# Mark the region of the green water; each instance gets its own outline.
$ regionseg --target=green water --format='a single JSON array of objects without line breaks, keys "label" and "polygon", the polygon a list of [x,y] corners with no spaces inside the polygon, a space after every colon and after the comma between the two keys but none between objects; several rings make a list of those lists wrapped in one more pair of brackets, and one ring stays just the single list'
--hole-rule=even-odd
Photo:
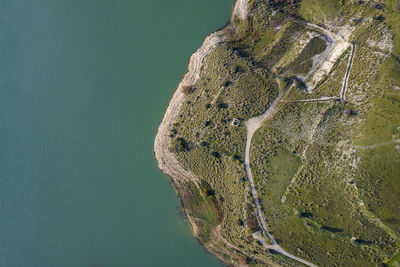
[{"label": "green water", "polygon": [[187,59],[200,45],[207,34],[224,25],[230,15],[232,0],[53,0],[0,0],[0,247],[0,267],[47,267],[101,266],[105,267],[132,266],[221,266],[192,237],[189,227],[180,214],[179,203],[167,178],[158,171],[152,153],[153,138],[169,99],[186,69]]}]

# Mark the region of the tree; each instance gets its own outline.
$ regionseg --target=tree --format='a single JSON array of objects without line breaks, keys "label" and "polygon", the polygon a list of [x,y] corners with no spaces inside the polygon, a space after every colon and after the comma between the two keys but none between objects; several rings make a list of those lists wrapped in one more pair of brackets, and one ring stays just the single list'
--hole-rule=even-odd
[{"label": "tree", "polygon": [[189,146],[185,139],[181,137],[177,138],[176,138],[171,141],[170,150],[170,151],[175,153],[179,152],[183,152],[189,150]]}]

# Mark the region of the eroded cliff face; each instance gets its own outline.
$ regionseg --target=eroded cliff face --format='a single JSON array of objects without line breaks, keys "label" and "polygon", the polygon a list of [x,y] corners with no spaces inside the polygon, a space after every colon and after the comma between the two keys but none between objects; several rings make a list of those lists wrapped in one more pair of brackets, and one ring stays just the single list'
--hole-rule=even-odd
[{"label": "eroded cliff face", "polygon": [[249,6],[249,1],[247,0],[237,0],[235,3],[235,5],[233,11],[233,17],[236,17],[242,20],[243,21],[245,21],[247,18]]},{"label": "eroded cliff face", "polygon": [[[300,262],[307,265],[367,266],[387,261],[399,250],[400,208],[399,170],[395,167],[400,165],[400,91],[400,78],[399,3],[395,1],[350,1],[328,0],[279,1],[237,0],[234,5],[230,24],[207,37],[202,45],[190,58],[187,73],[175,91],[155,137],[154,152],[159,168],[171,178],[179,194],[195,235],[209,251],[231,266],[241,264],[291,266]],[[235,120],[239,125],[231,124]]]}]

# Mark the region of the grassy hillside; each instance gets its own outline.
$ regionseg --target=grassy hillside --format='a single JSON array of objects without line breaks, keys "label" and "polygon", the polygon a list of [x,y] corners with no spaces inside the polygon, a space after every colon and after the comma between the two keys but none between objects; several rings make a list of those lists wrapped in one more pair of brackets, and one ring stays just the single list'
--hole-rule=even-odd
[{"label": "grassy hillside", "polygon": [[[390,266],[397,260],[400,249],[400,24],[400,0],[377,1],[309,0],[295,1],[293,6],[283,1],[250,0],[247,20],[233,19],[227,41],[221,43],[205,58],[198,81],[184,88],[186,97],[179,112],[179,119],[171,124],[170,148],[181,166],[201,179],[200,185],[186,184],[187,190],[181,196],[190,216],[197,222],[199,239],[228,263],[236,265],[245,262],[254,266],[274,263],[283,266],[294,266],[299,264],[272,250],[267,250],[252,235],[260,229],[244,166],[246,138],[246,121],[265,112],[277,98],[280,90],[290,88],[290,92],[283,97],[277,111],[253,136],[250,153],[251,167],[260,204],[268,228],[279,245],[288,252],[320,266],[373,266],[384,263]],[[349,70],[350,47],[338,56],[311,93],[307,93],[307,75],[317,67],[318,55],[329,55],[332,40],[326,34],[327,30],[342,37],[355,45],[353,61]],[[349,76],[344,101],[301,101],[339,96],[346,72]],[[308,21],[323,27],[326,31],[307,25]],[[238,127],[232,125],[234,118],[240,121]]]}]

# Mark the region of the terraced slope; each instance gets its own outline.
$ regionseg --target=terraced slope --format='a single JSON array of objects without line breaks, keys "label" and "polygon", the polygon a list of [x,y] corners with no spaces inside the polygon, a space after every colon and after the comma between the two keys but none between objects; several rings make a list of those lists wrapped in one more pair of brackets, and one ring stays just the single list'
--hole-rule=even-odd
[{"label": "terraced slope", "polygon": [[207,249],[227,264],[261,266],[268,264],[275,266],[374,266],[379,263],[395,264],[400,246],[400,3],[396,1],[349,1],[327,0],[279,1],[237,0],[229,25],[220,31],[212,34],[189,61],[189,71],[175,92],[158,131],[155,142],[155,156],[161,170],[171,177],[196,236]]}]

